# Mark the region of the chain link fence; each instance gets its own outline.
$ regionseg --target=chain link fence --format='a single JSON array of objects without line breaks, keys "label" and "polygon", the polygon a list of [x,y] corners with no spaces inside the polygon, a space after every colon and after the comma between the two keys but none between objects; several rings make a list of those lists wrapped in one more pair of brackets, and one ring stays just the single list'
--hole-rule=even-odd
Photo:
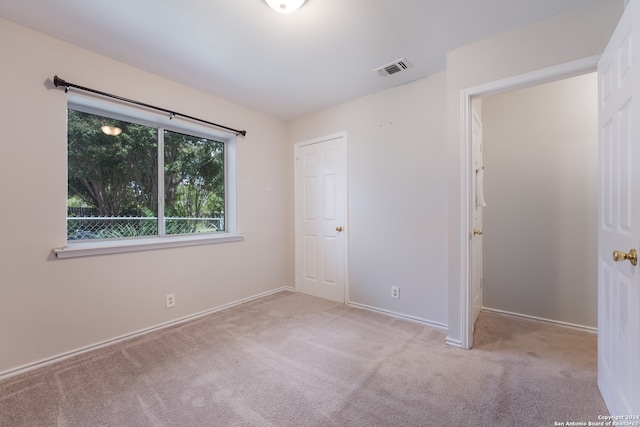
[{"label": "chain link fence", "polygon": [[[106,217],[92,216],[80,217],[74,216],[67,218],[67,240],[76,240],[103,239],[158,235],[158,217]],[[164,217],[164,224],[165,234],[170,235],[224,231],[224,217],[206,218],[190,218]]]}]

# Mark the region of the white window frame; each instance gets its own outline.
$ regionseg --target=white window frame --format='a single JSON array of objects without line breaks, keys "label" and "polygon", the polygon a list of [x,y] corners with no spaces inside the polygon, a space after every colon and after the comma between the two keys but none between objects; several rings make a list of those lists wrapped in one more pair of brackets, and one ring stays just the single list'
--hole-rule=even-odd
[{"label": "white window frame", "polygon": [[[164,114],[150,110],[145,110],[116,102],[107,101],[100,98],[68,93],[67,109],[71,109],[162,129],[179,132],[222,142],[225,144],[225,232],[201,233],[185,235],[164,235],[101,240],[67,241],[65,246],[53,249],[58,259],[107,254],[152,250],[157,249],[241,241],[245,238],[237,232],[237,202],[236,155],[237,135],[176,117],[170,117]],[[67,221],[65,216],[65,231]]]}]

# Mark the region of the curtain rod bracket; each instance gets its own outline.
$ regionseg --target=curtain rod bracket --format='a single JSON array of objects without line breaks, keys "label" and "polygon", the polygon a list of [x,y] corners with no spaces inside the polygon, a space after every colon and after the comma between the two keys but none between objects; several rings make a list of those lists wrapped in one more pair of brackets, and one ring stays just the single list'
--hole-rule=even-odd
[{"label": "curtain rod bracket", "polygon": [[130,103],[144,107],[167,113],[169,114],[169,118],[172,119],[177,116],[180,116],[187,119],[207,124],[233,133],[237,136],[246,137],[246,130],[239,130],[194,117],[187,115],[174,112],[170,110],[144,103],[104,92],[70,83],[69,83],[55,75],[53,81],[55,87],[64,86],[66,94],[68,92],[70,87],[72,87],[92,93]]}]

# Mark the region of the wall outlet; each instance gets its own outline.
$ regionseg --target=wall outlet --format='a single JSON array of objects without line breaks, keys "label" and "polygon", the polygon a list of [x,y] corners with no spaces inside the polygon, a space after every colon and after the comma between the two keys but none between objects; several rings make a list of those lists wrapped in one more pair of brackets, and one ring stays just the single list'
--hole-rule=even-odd
[{"label": "wall outlet", "polygon": [[391,289],[391,297],[395,299],[399,299],[400,295],[400,288],[397,286],[392,286]]},{"label": "wall outlet", "polygon": [[166,302],[166,308],[170,308],[175,306],[176,301],[175,300],[175,294],[168,294],[165,296]]}]

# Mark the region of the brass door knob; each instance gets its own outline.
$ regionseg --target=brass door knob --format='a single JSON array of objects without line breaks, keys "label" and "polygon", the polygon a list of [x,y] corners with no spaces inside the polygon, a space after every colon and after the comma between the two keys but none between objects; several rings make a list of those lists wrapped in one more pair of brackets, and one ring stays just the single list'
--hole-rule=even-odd
[{"label": "brass door knob", "polygon": [[343,231],[343,227],[341,226],[337,226],[336,229],[337,232],[341,232]]},{"label": "brass door knob", "polygon": [[482,235],[483,233],[482,229],[474,229],[474,235]]},{"label": "brass door knob", "polygon": [[616,262],[624,261],[625,260],[629,260],[632,265],[636,266],[638,261],[638,257],[636,249],[631,249],[628,254],[621,251],[614,250],[613,253],[613,260]]}]

